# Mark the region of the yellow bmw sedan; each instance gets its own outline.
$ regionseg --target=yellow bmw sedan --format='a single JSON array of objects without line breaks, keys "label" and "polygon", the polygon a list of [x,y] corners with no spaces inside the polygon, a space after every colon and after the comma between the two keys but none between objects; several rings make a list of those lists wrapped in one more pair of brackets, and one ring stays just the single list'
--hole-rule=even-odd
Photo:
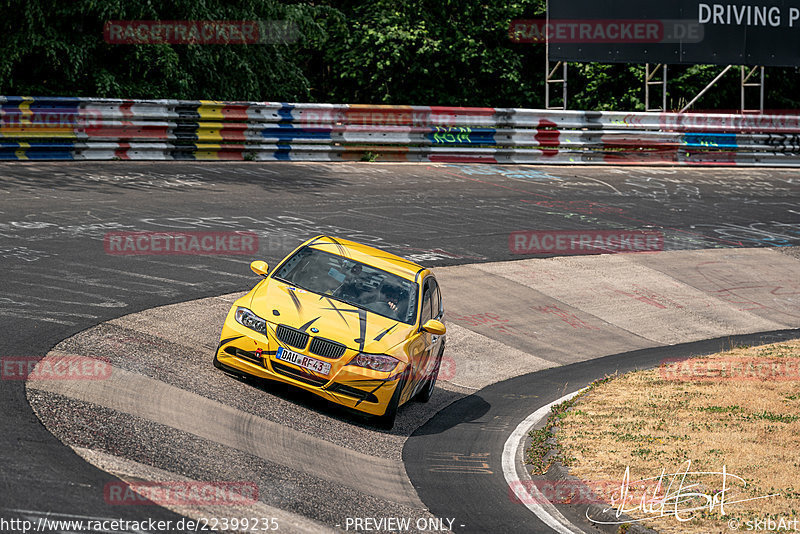
[{"label": "yellow bmw sedan", "polygon": [[440,290],[433,273],[420,265],[372,247],[327,236],[318,236],[305,242],[290,254],[270,273],[264,261],[254,261],[250,268],[263,278],[250,292],[234,303],[226,318],[214,360],[217,368],[233,373],[281,381],[312,392],[338,404],[375,416],[382,426],[392,428],[399,407],[412,399],[426,402],[433,393],[445,344],[444,308]]}]

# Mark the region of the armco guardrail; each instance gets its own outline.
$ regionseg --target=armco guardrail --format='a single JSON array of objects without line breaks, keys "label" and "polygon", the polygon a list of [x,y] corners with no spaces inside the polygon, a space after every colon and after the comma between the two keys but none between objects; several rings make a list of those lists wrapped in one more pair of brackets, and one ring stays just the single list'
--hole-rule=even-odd
[{"label": "armco guardrail", "polygon": [[531,109],[353,105],[157,100],[133,100],[39,97],[0,97],[0,160],[101,160],[124,159],[155,160],[253,160],[348,161],[371,159],[382,161],[576,164],[703,164],[800,166],[800,115],[638,113],[535,110]]}]

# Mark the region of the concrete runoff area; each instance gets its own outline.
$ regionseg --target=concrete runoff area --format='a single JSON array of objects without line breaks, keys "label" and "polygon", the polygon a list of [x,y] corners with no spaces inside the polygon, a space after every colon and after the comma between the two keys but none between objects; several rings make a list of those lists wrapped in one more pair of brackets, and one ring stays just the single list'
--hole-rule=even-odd
[{"label": "concrete runoff area", "polygon": [[[338,421],[323,409],[300,402],[291,410],[311,422],[304,427],[263,418],[203,389],[208,376],[226,386],[240,387],[268,405],[275,398],[292,406],[293,399],[246,385],[211,368],[210,355],[217,343],[220,326],[237,293],[146,310],[105,323],[62,342],[49,356],[68,353],[99,357],[121,347],[109,346],[109,339],[142,354],[186,349],[197,358],[153,358],[153,369],[114,357],[111,379],[96,381],[28,381],[29,394],[45,391],[172,427],[385,500],[427,513],[407,477],[398,455],[408,434],[448,404],[492,383],[535,371],[636,349],[743,333],[800,327],[800,260],[770,249],[724,249],[537,259],[436,268],[446,302],[446,320],[450,328],[445,356],[449,359],[430,405],[412,404],[402,409],[398,421],[401,432],[385,433],[342,417]],[[55,435],[70,445],[70,439],[39,406],[39,416]],[[83,457],[101,467],[108,464],[108,455],[94,455],[78,446]],[[350,432],[364,439],[350,441],[336,434]],[[177,374],[188,375],[183,383],[166,377]],[[290,447],[296,454],[282,454]],[[75,415],[90,418],[91,412]]]},{"label": "concrete runoff area", "polygon": [[[343,448],[312,435],[302,433],[274,422],[259,418],[198,395],[147,377],[114,367],[110,378],[103,380],[37,380],[31,382],[31,387],[130,414],[198,436],[301,471],[313,469],[313,473],[332,481],[342,483],[369,494],[379,496],[402,504],[422,506],[406,477],[402,464]],[[318,469],[319,459],[324,459],[325,469]],[[49,358],[56,359],[60,356],[53,352]],[[291,449],[291,456],[285,453]]]},{"label": "concrete runoff area", "polygon": [[[642,348],[752,332],[776,330],[800,326],[800,263],[794,257],[769,249],[710,250],[533,259],[437,269],[446,300],[448,321],[516,350],[491,349],[477,358],[469,340],[449,345],[448,355],[456,361],[456,383],[477,388],[534,370]],[[498,368],[484,363],[497,359]]]},{"label": "concrete runoff area", "polygon": [[[257,501],[246,506],[235,506],[216,504],[201,506],[175,506],[174,510],[180,514],[191,518],[202,526],[211,518],[231,517],[240,518],[258,518],[261,527],[260,518],[274,518],[280,531],[294,533],[332,533],[337,531],[298,514],[295,514]],[[142,463],[89,449],[74,447],[75,452],[88,462],[118,477],[135,488],[137,482],[144,481],[169,484],[180,482],[191,484],[196,481]]]}]

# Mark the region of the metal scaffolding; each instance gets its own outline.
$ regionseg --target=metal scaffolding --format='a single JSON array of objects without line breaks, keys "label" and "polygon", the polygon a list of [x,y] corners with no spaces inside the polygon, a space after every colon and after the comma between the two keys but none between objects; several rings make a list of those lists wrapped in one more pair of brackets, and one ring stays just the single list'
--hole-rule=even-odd
[{"label": "metal scaffolding", "polygon": [[[764,66],[749,67],[741,66],[741,113],[764,113],[765,83],[765,70]],[[746,88],[759,88],[759,109],[747,109],[745,104],[746,102]],[[757,70],[760,70],[760,75],[756,81],[751,81]]]},{"label": "metal scaffolding", "polygon": [[[659,64],[651,68],[651,64],[647,63],[645,67],[645,111],[667,111],[667,64]],[[661,86],[662,96],[662,101],[661,108],[655,107],[654,109],[650,104],[650,90],[652,86]],[[655,79],[661,69],[661,80]]]},{"label": "metal scaffolding", "polygon": [[[753,113],[763,113],[764,109],[764,66],[758,66],[752,67],[741,66],[740,71],[741,75],[740,80],[740,84],[741,104],[740,109],[742,113],[748,112]],[[727,65],[718,75],[687,104],[680,110],[681,113],[686,111],[700,99],[705,94],[730,70],[734,68],[734,65]],[[759,109],[746,109],[745,102],[746,88],[758,88],[760,93],[759,104]],[[760,71],[760,76],[757,81],[751,81],[757,71]]]},{"label": "metal scaffolding", "polygon": [[[567,61],[551,63],[549,54],[550,44],[549,34],[550,18],[549,0],[546,1],[545,28],[545,110],[566,110],[568,105]],[[740,82],[741,104],[740,108],[742,113],[763,113],[765,101],[765,66],[756,66],[752,67],[740,66]],[[668,67],[666,63],[653,65],[645,63],[645,111],[652,112],[667,112],[668,76]],[[678,112],[684,113],[690,108],[718,82],[735,65],[728,65]],[[759,109],[746,109],[746,97],[747,89],[757,88],[759,92]],[[661,108],[651,106],[651,88],[655,86],[661,86]],[[551,100],[551,86],[561,84],[561,105],[552,105]]]},{"label": "metal scaffolding", "polygon": [[[545,109],[567,109],[567,91],[568,87],[567,82],[567,63],[562,61],[556,62],[552,68],[548,57],[546,68],[545,101]],[[550,90],[551,84],[558,84],[562,84],[562,100],[561,105],[552,106],[551,103]],[[556,78],[559,67],[562,69],[561,78]]]}]

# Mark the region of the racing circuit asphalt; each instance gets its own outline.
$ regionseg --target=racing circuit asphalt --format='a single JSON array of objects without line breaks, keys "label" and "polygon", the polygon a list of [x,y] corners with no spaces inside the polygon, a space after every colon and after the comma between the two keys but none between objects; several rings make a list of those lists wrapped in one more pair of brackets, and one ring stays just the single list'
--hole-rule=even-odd
[{"label": "racing circuit asphalt", "polygon": [[[5,335],[0,340],[0,356],[41,357],[65,338],[110,319],[157,306],[246,290],[254,283],[244,256],[110,256],[103,250],[102,235],[113,230],[250,230],[259,234],[261,258],[273,263],[304,239],[322,232],[373,244],[433,267],[525,258],[509,251],[508,233],[518,230],[648,228],[662,229],[668,250],[800,245],[799,172],[784,170],[512,167],[451,165],[150,163],[6,164],[0,167],[0,261],[3,273],[0,306]],[[109,517],[178,519],[175,513],[156,507],[108,506],[101,490],[113,477],[89,465],[45,430],[29,406],[22,380],[2,383],[2,475],[3,517],[34,517],[46,513]],[[308,498],[277,501],[294,512],[314,516],[314,498],[325,502],[325,508],[355,514],[363,510],[362,495],[317,481],[295,480],[295,493]],[[133,423],[141,433],[202,450],[202,444],[178,430]],[[52,397],[67,425],[70,413],[87,409],[77,401]],[[420,431],[450,422],[460,401],[426,424]],[[414,432],[413,426],[402,426],[380,439],[397,442]],[[332,440],[348,441],[348,423],[335,419]],[[136,457],[129,442],[111,432],[117,452]],[[419,494],[434,514],[444,514],[424,488]],[[310,428],[332,417],[322,409]],[[261,471],[281,470],[268,462],[254,465]],[[316,518],[332,527],[331,517],[321,512]],[[197,327],[214,330],[218,317]],[[181,457],[167,457],[158,462],[181,464]],[[93,407],[101,422],[108,409]],[[371,444],[379,452],[385,444],[379,440]],[[448,392],[438,391],[441,401],[446,404]],[[298,401],[290,396],[285,409]]]}]

